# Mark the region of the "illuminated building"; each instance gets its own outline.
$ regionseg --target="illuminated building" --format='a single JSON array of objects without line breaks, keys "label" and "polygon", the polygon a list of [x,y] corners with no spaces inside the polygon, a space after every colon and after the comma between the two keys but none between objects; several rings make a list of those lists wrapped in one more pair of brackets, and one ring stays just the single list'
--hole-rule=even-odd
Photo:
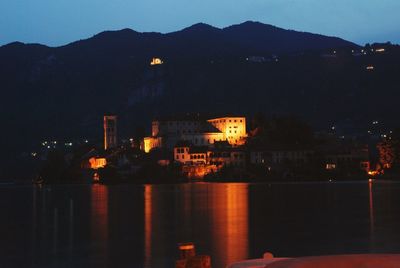
[{"label": "illuminated building", "polygon": [[145,137],[143,141],[143,143],[142,150],[148,153],[154,148],[161,148],[162,146],[162,137]]},{"label": "illuminated building", "polygon": [[222,117],[224,118],[219,118],[211,119],[207,120],[207,121],[224,134],[224,138],[231,144],[236,146],[237,145],[243,145],[245,142],[247,136],[246,127],[246,118],[244,117]]},{"label": "illuminated building", "polygon": [[108,115],[104,116],[104,148],[105,150],[112,149],[117,147],[117,116],[106,116]]},{"label": "illuminated building", "polygon": [[90,167],[91,169],[95,169],[104,168],[107,164],[106,158],[99,158],[93,157],[89,159]]},{"label": "illuminated building", "polygon": [[105,155],[101,153],[99,153],[96,149],[92,149],[89,151],[81,157],[82,162],[81,163],[81,168],[86,169],[93,169],[95,170],[100,169],[106,167],[107,163],[107,160]]},{"label": "illuminated building", "polygon": [[325,168],[327,169],[325,170],[332,170],[336,169],[336,164],[328,163],[327,163]]},{"label": "illuminated building", "polygon": [[360,170],[366,173],[368,173],[370,169],[369,154],[367,147],[355,147],[351,148],[347,147],[343,147],[341,148],[339,147],[334,150],[329,152],[325,152],[325,168],[328,170],[336,170],[334,169],[341,170],[347,169],[354,170]]},{"label": "illuminated building", "polygon": [[167,118],[154,120],[152,123],[152,136],[144,138],[142,149],[147,152],[154,148],[165,148],[169,150],[172,150],[177,142],[182,140],[187,141],[196,146],[213,146],[214,143],[220,141],[227,141],[233,146],[243,145],[245,143],[247,135],[246,128],[246,117],[225,117],[209,119],[204,119],[199,116],[192,116],[188,115],[178,118]]},{"label": "illuminated building", "polygon": [[162,65],[163,63],[163,61],[159,58],[152,58],[152,61],[150,63],[151,66],[158,65]]},{"label": "illuminated building", "polygon": [[175,162],[178,162],[182,164],[191,165],[198,165],[205,164],[209,161],[207,161],[207,156],[208,148],[206,147],[199,147],[191,146],[190,143],[186,142],[180,142],[175,146],[174,151],[174,158]]},{"label": "illuminated building", "polygon": [[183,142],[178,142],[174,148],[174,161],[181,164],[183,173],[190,178],[201,178],[210,173],[219,171],[223,166],[245,168],[246,156],[245,151],[237,147],[233,147],[226,141],[216,142],[213,147],[203,146],[194,146],[189,142],[181,141]]}]

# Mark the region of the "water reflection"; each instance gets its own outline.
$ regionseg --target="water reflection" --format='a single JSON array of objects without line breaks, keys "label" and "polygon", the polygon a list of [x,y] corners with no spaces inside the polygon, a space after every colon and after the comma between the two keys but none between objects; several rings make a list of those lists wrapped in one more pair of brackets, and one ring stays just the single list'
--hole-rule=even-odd
[{"label": "water reflection", "polygon": [[220,185],[211,188],[210,202],[209,206],[213,211],[211,220],[212,234],[212,240],[214,243],[213,252],[217,255],[215,259],[222,263],[227,264],[240,260],[246,259],[248,256],[248,190],[247,185],[239,184],[229,184],[227,185]]},{"label": "water reflection", "polygon": [[[211,255],[214,267],[222,267],[229,263],[248,258],[248,189],[247,184],[187,184],[173,186],[166,190],[165,186],[144,185],[144,267],[169,267],[162,261],[176,255],[176,247],[179,242],[195,242],[197,249],[197,253]],[[171,238],[165,227],[174,222],[175,235]],[[169,210],[171,206],[175,207],[173,211]]]},{"label": "water reflection", "polygon": [[205,183],[170,185],[61,185],[38,188],[29,186],[8,188],[0,188],[0,203],[5,215],[0,222],[0,230],[4,230],[0,242],[0,267],[151,267],[174,267],[174,262],[178,257],[177,244],[181,242],[195,242],[197,253],[211,255],[213,267],[224,267],[229,263],[242,259],[260,257],[264,251],[270,251],[279,256],[297,256],[327,254],[400,252],[400,234],[397,229],[400,222],[400,183],[373,182],[372,184],[362,183],[298,184],[212,184]]},{"label": "water reflection", "polygon": [[368,183],[369,195],[369,210],[370,220],[370,234],[371,248],[373,248],[374,242],[374,225],[375,221],[374,216],[374,212],[373,193],[373,184],[371,181]]},{"label": "water reflection", "polygon": [[145,236],[144,241],[144,254],[145,258],[144,263],[144,267],[150,267],[151,263],[151,257],[152,235],[152,185],[145,185],[144,194],[144,219],[145,223],[144,224],[145,229],[144,232]]},{"label": "water reflection", "polygon": [[108,252],[108,202],[108,191],[107,186],[96,184],[91,187],[91,239],[99,255],[101,255],[106,261]]}]

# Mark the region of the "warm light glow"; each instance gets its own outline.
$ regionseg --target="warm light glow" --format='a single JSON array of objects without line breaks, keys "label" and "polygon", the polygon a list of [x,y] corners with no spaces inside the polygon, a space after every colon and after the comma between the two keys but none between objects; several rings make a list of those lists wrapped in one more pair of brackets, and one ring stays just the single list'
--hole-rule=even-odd
[{"label": "warm light glow", "polygon": [[155,65],[159,65],[163,64],[163,61],[159,58],[152,58],[152,61],[150,63],[151,66]]},{"label": "warm light glow", "polygon": [[180,245],[179,248],[181,250],[189,250],[194,249],[194,245],[192,244],[188,244],[190,245],[186,244],[184,245]]},{"label": "warm light glow", "polygon": [[106,150],[111,149],[117,147],[117,117],[115,116],[104,116],[104,122],[103,126],[104,130],[104,149]]},{"label": "warm light glow", "polygon": [[331,163],[327,163],[329,164],[326,164],[326,170],[332,170],[336,169],[336,164]]},{"label": "warm light glow", "polygon": [[368,175],[372,176],[376,176],[379,175],[379,171],[374,171],[370,170],[372,171],[368,171]]},{"label": "warm light glow", "polygon": [[98,173],[96,171],[93,175],[93,181],[95,182],[99,182],[100,181],[100,177]]},{"label": "warm light glow", "polygon": [[233,145],[241,145],[245,144],[246,139],[247,135],[246,126],[246,117],[223,117],[221,118],[216,118],[208,120],[207,121],[224,134],[223,140],[228,140],[228,142]]},{"label": "warm light glow", "polygon": [[160,148],[162,146],[161,142],[161,138],[157,137],[145,137],[143,141],[143,144],[144,148],[141,148],[147,153],[148,153],[154,148]]},{"label": "warm light glow", "polygon": [[374,70],[374,66],[367,66],[366,69],[369,70]]},{"label": "warm light glow", "polygon": [[375,50],[377,52],[385,52],[385,49],[384,48],[380,48]]},{"label": "warm light glow", "polygon": [[91,188],[91,233],[92,239],[95,244],[100,246],[103,252],[102,254],[107,254],[108,250],[107,251],[108,237],[108,190],[107,186],[102,185],[98,184],[94,184]]},{"label": "warm light glow", "polygon": [[248,228],[248,189],[246,185],[240,184],[230,184],[226,185],[217,186],[213,189],[217,192],[213,193],[209,196],[215,197],[210,205],[211,207],[215,208],[212,216],[213,230],[213,235],[215,243],[215,247],[214,250],[216,255],[219,255],[223,263],[232,263],[236,261],[243,260],[248,258]]},{"label": "warm light glow", "polygon": [[371,242],[373,242],[374,234],[374,225],[375,221],[374,216],[374,211],[373,194],[373,190],[372,179],[370,179],[369,188],[369,204],[370,222],[370,230]]},{"label": "warm light glow", "polygon": [[90,167],[91,169],[95,169],[104,168],[107,164],[107,160],[104,158],[99,158],[93,157],[89,159]]},{"label": "warm light glow", "polygon": [[145,239],[144,243],[145,243],[144,247],[145,263],[145,267],[150,267],[151,262],[152,242],[152,185],[145,185],[144,188],[144,211],[145,215],[144,220],[144,233]]}]

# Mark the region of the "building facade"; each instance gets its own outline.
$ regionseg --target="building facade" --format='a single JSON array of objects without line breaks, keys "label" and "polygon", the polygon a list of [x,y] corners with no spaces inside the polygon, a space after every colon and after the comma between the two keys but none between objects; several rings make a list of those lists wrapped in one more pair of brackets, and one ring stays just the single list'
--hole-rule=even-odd
[{"label": "building facade", "polygon": [[104,115],[104,125],[103,123],[104,129],[104,149],[106,150],[116,148],[118,144],[117,141],[117,116],[106,115],[105,117]]},{"label": "building facade", "polygon": [[203,119],[198,116],[186,116],[179,118],[171,118],[154,120],[152,123],[152,135],[143,139],[143,149],[146,153],[155,148],[165,148],[172,150],[178,141],[187,141],[196,146],[213,146],[214,143],[220,141],[227,141],[233,146],[239,146],[244,144],[247,136],[246,127],[246,117],[225,117],[209,119]]}]

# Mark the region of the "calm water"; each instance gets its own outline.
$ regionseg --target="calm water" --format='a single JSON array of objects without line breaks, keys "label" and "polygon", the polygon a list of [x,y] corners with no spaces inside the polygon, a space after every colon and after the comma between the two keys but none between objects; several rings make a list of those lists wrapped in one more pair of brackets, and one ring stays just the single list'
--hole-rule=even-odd
[{"label": "calm water", "polygon": [[107,186],[99,185],[49,186],[41,188],[29,186],[0,186],[0,203],[2,215],[0,225],[0,267],[173,267],[177,254],[176,245],[180,242],[195,242],[198,253],[211,255],[214,268],[224,267],[228,263],[243,259],[260,257],[267,250],[278,256],[293,256],[346,253],[388,252],[400,253],[400,184],[380,182],[372,184],[364,183],[280,184],[209,184],[205,183],[173,185],[123,185]]}]

